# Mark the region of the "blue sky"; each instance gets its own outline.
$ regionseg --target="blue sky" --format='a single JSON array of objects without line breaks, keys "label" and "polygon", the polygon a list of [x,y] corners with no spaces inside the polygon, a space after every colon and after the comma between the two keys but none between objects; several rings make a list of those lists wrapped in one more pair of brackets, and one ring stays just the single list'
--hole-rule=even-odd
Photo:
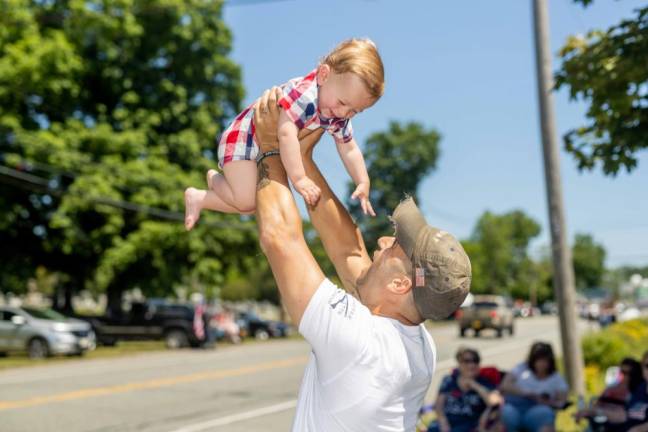
[{"label": "blue sky", "polygon": [[[304,0],[292,0],[236,5],[239,0],[231,0],[223,15],[234,36],[232,58],[242,66],[247,103],[251,102],[266,88],[307,72],[341,40],[351,37],[370,37],[377,43],[386,67],[386,92],[378,104],[353,119],[356,138],[361,145],[372,132],[385,130],[390,120],[415,121],[437,129],[442,135],[440,160],[436,171],[422,182],[419,190],[420,204],[429,222],[453,232],[459,238],[469,237],[480,214],[487,210],[499,213],[520,208],[543,225],[542,235],[532,245],[534,252],[549,243],[547,216],[535,81],[531,7],[531,0],[505,0],[494,2],[457,0],[443,1],[333,0],[315,3]],[[569,240],[576,232],[590,233],[607,248],[607,265],[648,264],[648,153],[641,154],[638,169],[609,179],[598,171],[579,173],[572,157],[561,151],[561,165]],[[593,28],[607,28],[632,14],[644,2],[632,0],[598,0],[586,10],[568,0],[550,1],[551,49],[555,54],[570,34],[584,33]],[[347,175],[330,139],[326,137],[316,150],[316,159],[336,193],[345,200]],[[555,93],[556,120],[560,138],[565,131],[584,123],[585,104],[570,101],[565,90]],[[559,60],[554,57],[554,70]]]}]

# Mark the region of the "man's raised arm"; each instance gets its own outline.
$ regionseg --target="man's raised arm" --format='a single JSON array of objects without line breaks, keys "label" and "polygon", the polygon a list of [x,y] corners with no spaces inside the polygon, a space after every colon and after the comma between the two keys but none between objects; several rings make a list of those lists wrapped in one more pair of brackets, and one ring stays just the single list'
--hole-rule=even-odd
[{"label": "man's raised arm", "polygon": [[[298,326],[305,310],[312,296],[325,278],[319,266],[308,247],[303,235],[301,218],[288,183],[286,174],[279,157],[275,155],[262,159],[258,166],[256,202],[256,214],[259,231],[261,246],[269,262],[284,303],[294,324]],[[255,115],[256,136],[262,151],[266,151],[275,145],[278,110],[275,102],[260,109],[258,103]],[[264,131],[274,131],[274,137],[265,136]],[[269,147],[263,144],[272,140]]]},{"label": "man's raised arm", "polygon": [[360,231],[345,208],[333,192],[325,179],[312,159],[312,153],[314,146],[304,145],[303,161],[307,176],[321,189],[321,195],[319,203],[315,207],[307,206],[312,223],[319,234],[327,254],[333,263],[340,278],[347,291],[355,293],[358,280],[371,265],[371,260],[368,254]]}]

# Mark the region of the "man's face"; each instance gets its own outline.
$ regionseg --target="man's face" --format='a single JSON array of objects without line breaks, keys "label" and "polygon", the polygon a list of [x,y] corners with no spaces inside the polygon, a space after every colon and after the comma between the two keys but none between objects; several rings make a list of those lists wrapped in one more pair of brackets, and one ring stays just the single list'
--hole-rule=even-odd
[{"label": "man's face", "polygon": [[397,274],[407,274],[408,270],[411,266],[410,261],[404,251],[393,236],[379,238],[377,244],[378,248],[374,251],[372,256],[373,262],[362,281],[359,282],[359,288],[363,288],[362,296],[365,297],[370,294],[366,291],[367,287],[376,288],[381,288],[387,283],[391,282],[391,279]]}]

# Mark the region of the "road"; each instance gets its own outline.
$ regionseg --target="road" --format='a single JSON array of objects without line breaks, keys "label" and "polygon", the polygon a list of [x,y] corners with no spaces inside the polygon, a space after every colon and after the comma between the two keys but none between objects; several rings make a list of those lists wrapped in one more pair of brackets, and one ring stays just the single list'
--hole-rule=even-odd
[{"label": "road", "polygon": [[[98,360],[73,360],[50,365],[15,369],[0,373],[0,432],[195,432],[212,431],[216,432],[287,431],[290,427],[301,377],[310,349],[303,340],[290,339],[223,347],[216,350],[191,350],[171,352],[149,353],[116,359]],[[560,349],[558,323],[556,317],[538,317],[516,321],[516,336],[501,339],[485,334],[479,339],[470,338],[460,339],[455,325],[439,325],[430,329],[438,347],[438,368],[428,396],[431,400],[442,376],[455,366],[453,355],[459,345],[469,345],[480,350],[484,364],[493,364],[507,369],[523,359],[531,343],[536,340],[550,341],[556,350]]]}]

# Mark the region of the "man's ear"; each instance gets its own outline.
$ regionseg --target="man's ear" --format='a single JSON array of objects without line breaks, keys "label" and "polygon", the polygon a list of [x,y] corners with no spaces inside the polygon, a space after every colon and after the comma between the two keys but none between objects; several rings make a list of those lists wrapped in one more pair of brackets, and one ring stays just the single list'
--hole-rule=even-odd
[{"label": "man's ear", "polygon": [[412,288],[412,282],[410,278],[404,274],[400,274],[392,279],[392,280],[388,285],[389,290],[396,294],[403,295],[408,293]]},{"label": "man's ear", "polygon": [[320,64],[318,68],[317,75],[317,80],[319,85],[321,85],[325,83],[328,79],[330,75],[331,71],[331,69],[329,65],[325,64]]}]

